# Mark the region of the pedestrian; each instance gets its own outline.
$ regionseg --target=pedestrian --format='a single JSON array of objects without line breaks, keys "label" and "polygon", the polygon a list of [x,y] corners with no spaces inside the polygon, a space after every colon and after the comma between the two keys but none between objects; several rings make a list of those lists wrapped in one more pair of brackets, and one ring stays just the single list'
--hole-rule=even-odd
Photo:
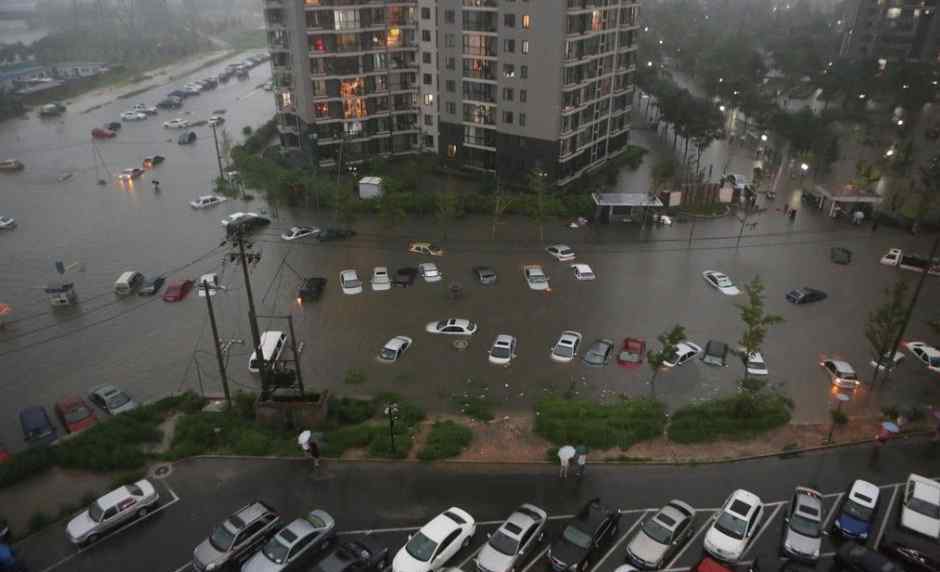
[{"label": "pedestrian", "polygon": [[314,472],[319,474],[320,470],[320,452],[319,447],[316,441],[311,439],[308,443],[308,447],[307,452],[309,456],[313,461],[314,465]]},{"label": "pedestrian", "polygon": [[578,479],[582,478],[586,467],[587,457],[587,449],[585,445],[580,445],[577,449],[576,465],[577,465],[576,475]]},{"label": "pedestrian", "polygon": [[878,230],[879,222],[879,218],[881,217],[875,216],[873,219],[871,230],[873,233]]},{"label": "pedestrian", "polygon": [[795,221],[796,215],[798,210],[794,208],[789,211],[789,217],[791,222]]},{"label": "pedestrian", "polygon": [[565,445],[559,449],[558,454],[560,461],[560,477],[564,479],[568,477],[568,470],[571,460],[575,455],[575,450],[573,446],[569,445]]}]

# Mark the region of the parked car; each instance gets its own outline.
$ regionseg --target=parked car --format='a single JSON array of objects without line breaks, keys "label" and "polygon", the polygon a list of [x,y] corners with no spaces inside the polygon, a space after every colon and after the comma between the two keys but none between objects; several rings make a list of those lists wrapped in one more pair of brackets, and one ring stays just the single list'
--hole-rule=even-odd
[{"label": "parked car", "polygon": [[544,529],[548,519],[547,513],[543,509],[531,504],[524,504],[513,512],[497,530],[490,535],[475,559],[477,570],[481,572],[510,572],[521,568],[527,556],[535,553],[537,545],[543,541]]},{"label": "parked car", "polygon": [[478,328],[477,324],[469,320],[465,319],[452,318],[428,323],[426,326],[426,332],[433,334],[471,336],[477,332]]},{"label": "parked car", "polygon": [[336,539],[334,518],[328,513],[321,510],[313,510],[303,517],[295,519],[272,536],[254,555],[249,558],[241,568],[241,572],[270,572],[297,571],[304,569],[333,545]]},{"label": "parked car", "polygon": [[97,417],[93,410],[78,396],[71,396],[60,400],[56,404],[54,408],[56,414],[68,433],[76,433],[88,428],[97,423]]},{"label": "parked car", "polygon": [[111,415],[116,415],[137,409],[139,406],[128,394],[121,389],[113,385],[107,384],[92,387],[89,391],[89,399],[92,403]]},{"label": "parked car", "polygon": [[496,283],[497,277],[495,270],[487,266],[476,266],[472,268],[474,275],[481,285],[492,285]]},{"label": "parked car", "polygon": [[197,572],[207,572],[213,570],[218,570],[238,564],[256,551],[274,532],[280,520],[279,514],[262,501],[254,501],[238,510],[212,530],[209,537],[195,548],[193,554],[192,567]]},{"label": "parked car", "polygon": [[513,336],[505,334],[498,334],[488,353],[488,362],[495,365],[508,365],[516,357],[517,339]]},{"label": "parked car", "polygon": [[440,282],[443,277],[436,265],[433,263],[422,263],[418,265],[418,272],[426,282],[431,283]]},{"label": "parked car", "polygon": [[225,287],[220,284],[219,278],[217,273],[208,273],[201,276],[196,283],[197,294],[201,297],[205,297],[206,293],[205,285],[209,285],[209,295],[212,296],[216,295],[219,290],[225,289]]},{"label": "parked car", "polygon": [[619,511],[603,505],[598,497],[587,502],[574,517],[569,520],[562,532],[554,541],[548,550],[547,555],[551,569],[555,572],[587,572],[595,556],[600,556],[601,545],[616,538],[621,516]]},{"label": "parked car", "polygon": [[268,225],[272,222],[269,218],[253,212],[246,213],[242,212],[237,212],[230,215],[222,220],[222,224],[226,229],[226,233],[230,235],[249,232]]},{"label": "parked car", "polygon": [[847,538],[865,541],[869,538],[874,517],[877,509],[880,493],[878,486],[863,480],[859,479],[854,481],[848,492],[844,497],[833,522],[833,530]]},{"label": "parked car", "polygon": [[441,569],[460,549],[469,545],[476,532],[476,523],[470,514],[458,507],[451,507],[433,519],[411,536],[406,544],[398,552],[392,561],[392,572],[431,572]]},{"label": "parked car", "polygon": [[523,267],[524,277],[530,289],[537,291],[548,291],[550,288],[549,281],[547,276],[540,265],[525,265]]},{"label": "parked car", "polygon": [[120,117],[122,121],[141,121],[146,120],[148,116],[143,113],[135,111],[127,111],[122,113]]},{"label": "parked car", "polygon": [[131,110],[148,115],[158,115],[158,108],[152,106],[148,106],[142,103],[138,103],[133,106]]},{"label": "parked car", "polygon": [[671,357],[667,357],[663,364],[667,367],[677,367],[682,365],[703,352],[702,348],[693,342],[687,340],[677,344],[675,353]]},{"label": "parked car", "polygon": [[221,125],[225,123],[225,117],[218,115],[213,115],[209,117],[207,122],[209,126],[216,126]]},{"label": "parked car", "polygon": [[371,286],[373,291],[388,291],[391,287],[391,279],[390,279],[387,267],[382,266],[378,266],[373,269],[373,274],[371,280]]},{"label": "parked car", "polygon": [[156,107],[160,109],[179,109],[182,105],[182,99],[174,96],[170,96],[162,100],[156,104]]},{"label": "parked car", "polygon": [[116,132],[109,129],[101,128],[94,128],[91,132],[92,137],[95,139],[108,139],[116,137]]},{"label": "parked car", "polygon": [[596,279],[596,275],[592,269],[589,265],[579,263],[571,265],[571,267],[574,271],[575,278],[580,281],[591,281]]},{"label": "parked car", "polygon": [[138,291],[138,296],[150,296],[156,294],[161,288],[165,281],[164,276],[151,276],[149,277],[145,277]]},{"label": "parked car", "polygon": [[445,253],[443,249],[430,242],[411,242],[408,246],[408,252],[411,254],[416,254],[430,256],[441,256]]},{"label": "parked car", "polygon": [[319,228],[312,226],[299,225],[301,226],[294,226],[280,236],[284,241],[291,241],[303,238],[317,236],[320,232]]},{"label": "parked car", "polygon": [[144,158],[142,163],[144,168],[152,168],[161,164],[165,161],[165,157],[158,155],[152,155]]},{"label": "parked car", "polygon": [[704,547],[706,552],[719,559],[729,561],[736,561],[742,556],[748,545],[759,529],[764,510],[764,505],[758,496],[746,490],[738,489],[731,494],[713,521],[706,534],[704,541]]},{"label": "parked car", "polygon": [[786,294],[786,300],[797,305],[806,304],[821,301],[827,297],[826,293],[820,290],[808,287],[804,287],[791,290]]},{"label": "parked car", "polygon": [[385,344],[379,353],[378,358],[382,362],[393,363],[399,361],[404,354],[411,346],[413,342],[412,338],[405,336],[395,336]]},{"label": "parked car", "polygon": [[397,270],[395,275],[394,286],[407,287],[414,284],[418,272],[417,268],[411,267],[404,267]]},{"label": "parked car", "polygon": [[107,123],[104,127],[105,129],[116,132],[121,130],[123,126],[121,122],[115,121]]},{"label": "parked car", "polygon": [[839,547],[835,556],[836,565],[843,570],[848,570],[854,572],[905,572],[901,566],[884,555],[863,545],[852,542],[846,542]]},{"label": "parked car", "polygon": [[23,409],[19,412],[19,418],[22,431],[24,436],[24,440],[29,447],[38,447],[52,445],[58,438],[58,430],[53,424],[47,413],[45,408],[41,406],[30,406]]},{"label": "parked car", "polygon": [[820,557],[822,542],[823,506],[821,493],[807,487],[797,486],[784,517],[784,524],[781,542],[781,555],[796,560],[810,562],[816,562]]},{"label": "parked car", "polygon": [[830,376],[832,384],[839,388],[848,389],[854,389],[860,385],[860,381],[853,367],[846,361],[830,359],[826,359],[819,364],[827,373]]},{"label": "parked car", "polygon": [[358,272],[354,269],[348,269],[340,272],[340,284],[343,294],[350,295],[362,294],[362,282],[358,275]]},{"label": "parked car", "polygon": [[631,368],[636,367],[643,363],[645,352],[645,340],[637,338],[625,338],[617,358],[618,364],[624,367]]},{"label": "parked car", "polygon": [[306,278],[298,288],[298,301],[302,303],[303,301],[308,300],[315,301],[319,300],[327,282],[327,278],[317,277],[313,277],[309,278]]},{"label": "parked car", "polygon": [[562,244],[555,244],[549,246],[545,249],[547,253],[558,261],[573,261],[576,257],[575,252],[568,245]]},{"label": "parked car", "polygon": [[740,294],[740,290],[738,289],[727,275],[721,272],[712,270],[705,270],[702,274],[707,284],[716,289],[723,294],[731,296]]},{"label": "parked car", "polygon": [[920,341],[911,341],[903,344],[905,348],[931,371],[940,373],[940,350]]},{"label": "parked car", "polygon": [[355,231],[347,229],[329,228],[325,228],[317,235],[317,239],[322,242],[348,239],[356,235]]},{"label": "parked car", "polygon": [[5,230],[10,230],[14,229],[17,225],[16,221],[14,218],[7,216],[0,216],[0,229]]},{"label": "parked car", "polygon": [[189,121],[185,119],[181,118],[176,118],[167,121],[163,123],[163,127],[169,129],[186,129],[189,125]]},{"label": "parked car", "polygon": [[197,198],[189,203],[194,209],[202,209],[212,207],[222,203],[227,199],[225,197],[214,195],[204,195]]},{"label": "parked car", "polygon": [[770,374],[765,360],[761,352],[754,352],[749,354],[748,355],[745,364],[746,370],[749,375],[764,376]]},{"label": "parked car", "polygon": [[338,544],[314,566],[310,568],[311,572],[384,572],[388,566],[390,560],[388,548],[380,545],[375,536],[361,536],[355,540],[347,540]]},{"label": "parked car", "polygon": [[156,508],[160,497],[154,485],[148,479],[142,479],[132,484],[122,486],[98,498],[83,511],[71,519],[66,527],[67,536],[73,544],[82,545],[94,543],[104,534],[135,518],[143,518]]},{"label": "parked car", "polygon": [[582,339],[582,334],[576,331],[566,330],[560,336],[553,346],[550,349],[550,357],[553,361],[561,363],[569,363],[577,356],[579,347]]},{"label": "parked car", "polygon": [[186,298],[186,297],[192,289],[194,284],[193,280],[189,279],[184,279],[171,282],[165,291],[162,297],[163,301],[171,303],[181,301]]},{"label": "parked car", "polygon": [[935,540],[940,539],[940,483],[931,479],[915,474],[910,474],[904,488],[900,516],[900,524],[903,528]]},{"label": "parked car", "polygon": [[590,367],[603,367],[608,364],[613,352],[614,344],[613,340],[609,339],[596,339],[582,357],[583,364]]},{"label": "parked car", "polygon": [[128,181],[139,178],[145,171],[141,168],[135,167],[124,169],[122,172],[118,174],[117,179],[124,181]]},{"label": "parked car", "polygon": [[693,508],[683,501],[674,499],[670,501],[654,515],[647,518],[628,540],[626,550],[626,560],[641,569],[652,570],[663,568],[685,545],[691,538],[695,531],[693,524],[695,512]]},{"label": "parked car", "polygon": [[177,143],[180,145],[186,145],[194,143],[197,139],[197,134],[193,131],[185,131],[178,136]]},{"label": "parked car", "polygon": [[880,546],[881,551],[895,560],[902,562],[908,571],[925,572],[940,572],[940,557],[937,552],[921,545],[920,549],[896,542],[887,542]]},{"label": "parked car", "polygon": [[725,367],[727,364],[727,359],[728,348],[726,344],[722,342],[714,340],[709,340],[705,346],[705,350],[702,356],[702,361],[707,364],[721,367]]}]

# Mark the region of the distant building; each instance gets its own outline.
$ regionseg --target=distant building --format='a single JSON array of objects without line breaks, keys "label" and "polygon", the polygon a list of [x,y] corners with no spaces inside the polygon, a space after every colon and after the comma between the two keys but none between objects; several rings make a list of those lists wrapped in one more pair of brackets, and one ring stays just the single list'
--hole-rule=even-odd
[{"label": "distant building", "polygon": [[844,17],[847,26],[839,55],[847,58],[876,59],[886,62],[903,61],[918,61],[940,63],[940,19],[937,14],[939,0],[855,0],[847,3]]},{"label": "distant building", "polygon": [[110,69],[106,64],[98,62],[66,62],[47,65],[43,65],[32,62],[22,62],[16,64],[0,66],[0,92],[14,92],[22,95],[36,93],[59,86],[70,81],[94,76],[106,72]]},{"label": "distant building", "polygon": [[109,66],[100,62],[64,62],[53,64],[46,66],[52,76],[57,79],[64,80],[77,79],[95,76],[110,70]]},{"label": "distant building", "polygon": [[45,66],[37,64],[33,62],[22,62],[16,64],[0,66],[0,92],[10,92],[14,90],[23,83],[43,79],[51,79]]}]

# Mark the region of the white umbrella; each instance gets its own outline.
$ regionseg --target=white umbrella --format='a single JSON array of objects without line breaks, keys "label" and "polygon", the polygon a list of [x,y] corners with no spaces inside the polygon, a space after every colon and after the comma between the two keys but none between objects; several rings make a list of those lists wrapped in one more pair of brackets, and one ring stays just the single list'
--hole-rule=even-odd
[{"label": "white umbrella", "polygon": [[310,441],[312,437],[312,434],[310,430],[305,430],[300,433],[297,440],[299,445],[304,448]]},{"label": "white umbrella", "polygon": [[563,462],[569,461],[575,456],[576,452],[574,446],[567,445],[560,448],[558,452],[559,459]]}]

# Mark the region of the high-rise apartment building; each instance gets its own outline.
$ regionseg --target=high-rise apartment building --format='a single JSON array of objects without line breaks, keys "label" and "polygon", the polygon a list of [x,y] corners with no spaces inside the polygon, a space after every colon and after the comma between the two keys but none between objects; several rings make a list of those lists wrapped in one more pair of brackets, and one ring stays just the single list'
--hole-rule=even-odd
[{"label": "high-rise apartment building", "polygon": [[275,93],[283,143],[292,147],[305,146],[323,166],[330,166],[342,150],[344,160],[355,160],[371,156],[422,151],[434,152],[456,165],[496,172],[502,177],[521,178],[536,168],[560,183],[570,181],[626,148],[629,137],[629,113],[633,96],[639,14],[639,0],[264,0],[274,73]]},{"label": "high-rise apartment building", "polygon": [[937,14],[938,0],[857,0],[846,5],[845,17],[848,27],[843,38],[841,53],[843,57],[882,60],[886,62],[911,60],[935,63],[940,63],[940,19]]}]

